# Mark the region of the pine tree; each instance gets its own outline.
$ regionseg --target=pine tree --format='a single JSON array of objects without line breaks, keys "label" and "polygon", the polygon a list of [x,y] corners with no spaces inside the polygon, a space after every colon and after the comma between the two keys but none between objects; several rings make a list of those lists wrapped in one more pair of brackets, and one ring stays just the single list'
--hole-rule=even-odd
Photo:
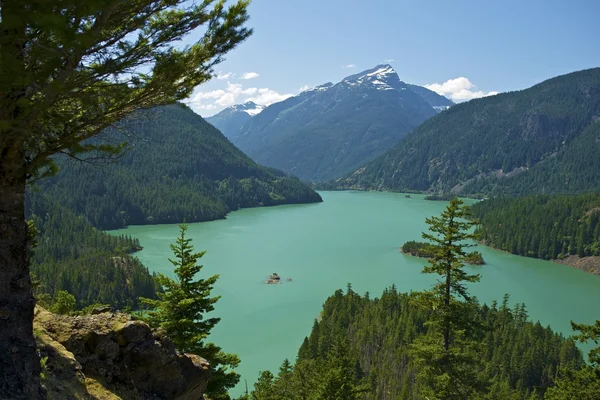
[{"label": "pine tree", "polygon": [[423,233],[423,238],[429,241],[432,247],[433,256],[429,260],[429,264],[423,268],[423,273],[440,275],[440,278],[431,290],[421,293],[418,298],[418,302],[432,313],[428,321],[429,334],[415,341],[412,349],[414,358],[418,366],[422,392],[431,399],[459,399],[470,398],[478,388],[476,376],[476,343],[470,339],[477,329],[477,324],[473,317],[475,301],[468,293],[466,283],[479,281],[479,274],[469,274],[463,269],[465,260],[468,255],[465,250],[473,245],[464,242],[476,239],[476,235],[471,231],[476,222],[468,220],[470,216],[468,208],[459,198],[453,198],[440,217],[427,218],[426,222],[429,226],[429,233]]},{"label": "pine tree", "polygon": [[67,291],[62,290],[58,292],[56,300],[50,310],[55,313],[60,314],[69,314],[75,311],[76,305],[76,300],[74,296]]},{"label": "pine tree", "polygon": [[[547,392],[544,398],[547,400],[598,400],[600,397],[600,347],[596,347],[588,353],[589,364],[578,370],[570,368],[567,366],[562,369],[554,387],[550,388]],[[580,342],[592,341],[597,344],[600,343],[600,319],[592,325],[576,324],[571,321],[572,329],[581,332],[573,337]]]},{"label": "pine tree", "polygon": [[174,267],[175,280],[162,274],[156,274],[156,280],[162,289],[158,294],[158,299],[141,298],[141,301],[150,308],[146,320],[152,327],[161,328],[165,330],[179,351],[198,355],[206,359],[211,365],[211,379],[208,385],[207,394],[213,400],[230,399],[226,390],[236,385],[239,380],[239,375],[229,369],[239,366],[238,356],[225,353],[215,344],[206,341],[212,328],[221,320],[216,317],[207,317],[208,313],[212,312],[219,297],[210,297],[213,286],[218,278],[217,274],[204,279],[197,279],[196,275],[201,272],[203,266],[196,263],[206,252],[195,253],[190,239],[186,237],[187,225],[183,224],[180,227],[180,234],[175,243],[170,245],[175,257],[169,260]]},{"label": "pine tree", "polygon": [[274,378],[273,374],[269,371],[262,371],[259,373],[259,377],[257,381],[254,385],[254,389],[251,394],[252,400],[279,400],[274,391]]},{"label": "pine tree", "polygon": [[[33,332],[34,299],[29,274],[29,246],[25,218],[25,188],[29,179],[51,175],[57,172],[54,155],[64,153],[76,159],[83,153],[115,153],[123,148],[122,143],[84,142],[139,110],[172,103],[189,97],[194,88],[210,79],[215,65],[223,61],[223,56],[252,33],[246,26],[248,0],[241,0],[227,7],[224,0],[208,0],[195,3],[184,0],[67,0],[63,1],[19,0],[1,0],[0,5],[0,151],[0,303],[4,328],[0,330],[0,398],[19,398],[38,399],[44,397],[39,378],[40,364]],[[192,32],[199,34],[194,43],[184,47],[178,44]]]}]

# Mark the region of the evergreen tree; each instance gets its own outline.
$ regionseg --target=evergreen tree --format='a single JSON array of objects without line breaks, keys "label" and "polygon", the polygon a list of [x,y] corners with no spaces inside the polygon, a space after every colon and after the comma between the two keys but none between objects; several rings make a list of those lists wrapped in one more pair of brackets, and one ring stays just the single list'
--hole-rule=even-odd
[{"label": "evergreen tree", "polygon": [[479,281],[479,274],[468,274],[463,268],[468,254],[464,249],[473,245],[464,242],[475,239],[476,235],[470,231],[476,223],[467,219],[470,215],[468,209],[460,199],[454,197],[440,216],[427,218],[426,222],[429,226],[429,233],[423,233],[422,237],[430,242],[432,255],[427,266],[423,267],[423,273],[439,275],[441,277],[430,291],[426,291],[419,296],[419,303],[432,312],[428,321],[429,333],[415,341],[413,348],[414,361],[420,366],[419,376],[423,392],[431,399],[462,399],[471,397],[477,389],[476,367],[477,359],[475,342],[470,339],[477,327],[473,317],[474,299],[468,294],[466,283]]},{"label": "evergreen tree", "polygon": [[[598,400],[600,397],[600,347],[596,347],[588,353],[589,363],[580,370],[569,368],[571,366],[563,366],[560,377],[556,380],[556,386],[549,389],[544,398],[548,400]],[[581,342],[592,341],[597,345],[600,341],[600,319],[593,325],[588,325],[571,323],[574,330],[581,332],[574,337]]]},{"label": "evergreen tree", "polygon": [[76,301],[75,297],[65,290],[60,290],[57,295],[57,298],[54,304],[51,308],[51,311],[58,314],[69,314],[76,310]]},{"label": "evergreen tree", "polygon": [[251,394],[252,400],[280,400],[274,393],[274,378],[273,374],[269,371],[262,371],[259,373],[259,377],[257,381],[254,385],[254,389]]},{"label": "evergreen tree", "polygon": [[327,358],[327,362],[324,367],[322,382],[317,397],[318,400],[350,400],[359,399],[362,392],[368,391],[368,387],[361,382],[362,375],[360,368],[355,359],[350,355],[347,340],[340,337],[328,352]]},{"label": "evergreen tree", "polygon": [[[29,274],[29,253],[24,201],[27,179],[51,175],[57,171],[53,156],[62,153],[76,159],[83,153],[98,152],[102,154],[118,152],[122,147],[121,143],[107,143],[99,140],[82,143],[138,110],[171,103],[189,97],[194,88],[210,79],[215,65],[222,61],[223,56],[252,33],[246,26],[248,0],[241,0],[227,7],[224,0],[206,0],[195,3],[184,0],[70,0],[58,1],[36,0],[3,0],[0,5],[0,155],[0,298],[5,328],[0,330],[0,398],[19,398],[38,399],[44,397],[39,380],[40,364],[33,332],[34,299]],[[195,42],[185,47],[177,44],[191,32],[200,33]]]},{"label": "evergreen tree", "polygon": [[183,224],[180,227],[180,234],[175,243],[170,246],[174,254],[174,259],[168,259],[174,267],[175,279],[170,278],[162,274],[157,274],[156,279],[163,292],[158,292],[158,299],[142,298],[142,302],[151,309],[145,319],[151,327],[163,327],[179,351],[198,355],[204,358],[210,363],[212,371],[207,391],[207,395],[213,400],[228,399],[227,390],[239,382],[239,375],[230,369],[239,366],[238,356],[225,353],[215,344],[206,341],[212,328],[219,322],[220,318],[206,316],[214,309],[214,305],[220,297],[211,297],[211,293],[214,283],[218,280],[218,275],[214,275],[205,279],[197,279],[196,275],[202,270],[203,266],[196,263],[206,252],[195,253],[190,239],[186,237],[187,225]]}]

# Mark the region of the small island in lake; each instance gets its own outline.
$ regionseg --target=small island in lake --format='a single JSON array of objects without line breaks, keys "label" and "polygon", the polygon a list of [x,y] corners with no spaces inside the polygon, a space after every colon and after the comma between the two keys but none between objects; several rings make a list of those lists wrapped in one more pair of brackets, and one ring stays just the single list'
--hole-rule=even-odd
[{"label": "small island in lake", "polygon": [[270,275],[270,277],[264,282],[267,284],[279,284],[281,281],[281,277],[276,273],[274,273]]},{"label": "small island in lake", "polygon": [[[434,246],[429,243],[424,242],[412,241],[407,241],[401,248],[402,253],[418,257],[425,258],[433,258],[435,250]],[[481,265],[486,264],[484,260],[481,253],[477,251],[472,251],[474,252],[469,253],[465,259],[465,263],[473,265]]]},{"label": "small island in lake", "polygon": [[402,253],[418,257],[429,258],[433,257],[434,253],[434,249],[432,245],[428,243],[422,242],[412,241],[407,241],[401,248]]},{"label": "small island in lake", "polygon": [[473,252],[467,254],[467,256],[464,261],[468,264],[475,265],[482,265],[486,264],[481,253],[477,251],[473,251]]}]

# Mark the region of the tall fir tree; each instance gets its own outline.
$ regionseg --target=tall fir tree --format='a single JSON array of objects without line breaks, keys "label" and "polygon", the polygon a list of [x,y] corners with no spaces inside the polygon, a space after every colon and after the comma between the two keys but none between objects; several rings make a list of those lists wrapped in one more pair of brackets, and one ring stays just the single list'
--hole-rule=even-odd
[{"label": "tall fir tree", "polygon": [[[580,369],[573,369],[568,366],[563,366],[559,377],[556,381],[556,385],[548,390],[544,398],[547,400],[596,400],[600,399],[600,347],[596,347],[589,351],[588,358],[589,364]],[[592,325],[577,324],[572,322],[572,328],[580,333],[575,335],[575,339],[581,342],[593,341],[597,346],[600,342],[600,319]]]},{"label": "tall fir tree", "polygon": [[227,390],[239,382],[239,375],[230,369],[239,366],[239,359],[236,355],[224,353],[217,345],[206,341],[211,331],[221,318],[206,316],[214,310],[214,304],[219,300],[218,296],[212,297],[211,292],[219,275],[214,275],[204,279],[199,279],[195,276],[202,271],[203,266],[196,263],[204,255],[205,251],[196,253],[191,243],[191,239],[186,237],[187,225],[183,224],[180,227],[180,234],[175,243],[170,245],[175,257],[169,260],[174,267],[175,280],[162,274],[157,274],[156,279],[162,290],[158,295],[158,299],[141,298],[141,301],[151,309],[145,318],[151,327],[163,328],[167,333],[179,351],[198,355],[206,359],[211,364],[211,378],[208,385],[207,394],[213,400],[230,399]]},{"label": "tall fir tree", "polygon": [[[45,398],[40,382],[40,363],[33,334],[34,299],[29,271],[29,246],[25,216],[25,190],[28,180],[54,174],[58,170],[53,156],[63,153],[77,160],[84,152],[118,152],[124,146],[100,141],[84,142],[139,110],[170,103],[187,98],[197,86],[209,80],[213,74],[213,67],[223,60],[223,56],[252,33],[246,26],[248,0],[226,5],[224,0],[189,1],[185,0],[1,0],[0,5],[0,141],[0,281],[0,316],[5,322],[0,332],[0,398]],[[185,47],[180,45],[190,32],[197,34],[196,40]]]},{"label": "tall fir tree", "polygon": [[468,207],[458,198],[453,198],[439,217],[426,218],[426,222],[429,226],[429,232],[421,235],[430,242],[432,255],[427,266],[423,267],[423,273],[440,275],[440,279],[435,283],[431,290],[421,293],[418,297],[418,302],[425,308],[431,311],[431,315],[426,324],[429,328],[428,334],[416,340],[411,348],[416,363],[419,367],[419,379],[421,391],[430,399],[441,399],[445,400],[471,398],[478,390],[476,373],[477,369],[476,343],[470,339],[477,330],[477,324],[474,318],[475,302],[468,292],[466,283],[479,281],[479,274],[470,274],[464,270],[464,264],[468,254],[465,249],[472,246],[467,241],[477,239],[472,230],[476,222],[468,219],[470,215]]}]

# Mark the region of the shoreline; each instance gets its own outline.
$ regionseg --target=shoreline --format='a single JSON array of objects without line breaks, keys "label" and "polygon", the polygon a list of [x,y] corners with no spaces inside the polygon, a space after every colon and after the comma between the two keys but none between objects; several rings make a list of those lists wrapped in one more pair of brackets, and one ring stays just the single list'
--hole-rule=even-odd
[{"label": "shoreline", "polygon": [[576,255],[570,255],[564,258],[565,259],[548,260],[553,262],[571,267],[576,268],[593,275],[600,276],[600,256],[592,256],[580,257]]},{"label": "shoreline", "polygon": [[531,257],[512,253],[513,252],[496,247],[491,244],[484,241],[478,241],[479,244],[504,253],[514,255],[520,257],[535,259],[552,262],[581,270],[592,275],[600,276],[600,256],[592,256],[580,257],[576,255],[570,255],[562,259],[543,259],[535,257]]}]

